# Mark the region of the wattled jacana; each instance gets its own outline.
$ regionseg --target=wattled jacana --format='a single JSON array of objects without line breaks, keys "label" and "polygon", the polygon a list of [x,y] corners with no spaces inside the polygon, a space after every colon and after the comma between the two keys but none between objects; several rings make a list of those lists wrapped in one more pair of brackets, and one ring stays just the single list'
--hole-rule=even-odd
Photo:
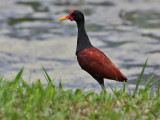
[{"label": "wattled jacana", "polygon": [[105,93],[106,91],[104,84],[104,78],[105,78],[122,82],[125,81],[126,83],[127,79],[120,71],[110,60],[105,54],[96,48],[92,45],[85,30],[85,20],[84,16],[82,12],[78,10],[72,10],[68,16],[63,17],[58,20],[59,21],[70,19],[72,21],[76,21],[78,29],[77,47],[76,52],[78,62],[82,69],[89,73],[94,79],[98,81]]}]

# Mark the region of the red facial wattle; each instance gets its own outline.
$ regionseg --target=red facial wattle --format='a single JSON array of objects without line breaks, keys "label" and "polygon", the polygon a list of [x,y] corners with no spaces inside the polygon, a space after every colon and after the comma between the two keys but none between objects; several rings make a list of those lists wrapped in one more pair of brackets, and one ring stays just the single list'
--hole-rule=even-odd
[{"label": "red facial wattle", "polygon": [[72,22],[74,19],[72,15],[72,14],[74,11],[75,10],[71,10],[70,14],[66,16],[59,19],[58,21],[60,21],[70,19]]},{"label": "red facial wattle", "polygon": [[73,14],[74,10],[71,10],[70,14],[68,16],[64,16],[67,18],[71,20],[72,22],[74,19],[72,16],[72,12]]},{"label": "red facial wattle", "polygon": [[66,16],[65,17],[71,20],[72,22],[74,20],[72,16],[70,15]]}]

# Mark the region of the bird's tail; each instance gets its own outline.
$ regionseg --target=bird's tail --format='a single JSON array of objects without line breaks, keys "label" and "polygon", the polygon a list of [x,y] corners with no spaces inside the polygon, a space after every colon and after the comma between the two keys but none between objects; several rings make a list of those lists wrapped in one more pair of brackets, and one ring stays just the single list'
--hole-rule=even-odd
[{"label": "bird's tail", "polygon": [[127,82],[128,79],[121,73],[122,83],[123,81]]}]

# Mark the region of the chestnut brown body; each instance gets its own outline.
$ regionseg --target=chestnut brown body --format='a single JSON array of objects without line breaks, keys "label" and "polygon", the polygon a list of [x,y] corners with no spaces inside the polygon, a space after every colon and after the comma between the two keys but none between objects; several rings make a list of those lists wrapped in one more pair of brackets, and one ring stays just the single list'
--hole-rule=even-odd
[{"label": "chestnut brown body", "polygon": [[94,47],[90,48],[87,48],[79,52],[77,56],[77,59],[81,68],[90,74],[93,75],[93,74],[99,76],[99,77],[113,80],[120,81],[122,82],[127,80],[127,79],[120,71],[110,60],[105,54],[96,48]]}]

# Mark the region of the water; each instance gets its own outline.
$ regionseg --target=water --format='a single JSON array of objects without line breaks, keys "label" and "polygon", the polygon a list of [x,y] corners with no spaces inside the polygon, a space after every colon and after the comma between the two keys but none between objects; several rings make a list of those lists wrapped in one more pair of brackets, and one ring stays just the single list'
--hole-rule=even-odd
[{"label": "water", "polygon": [[[86,72],[82,71],[77,62],[75,54],[77,34],[77,27],[75,22],[68,21],[58,22],[59,18],[69,14],[70,10],[74,9],[78,9],[84,12],[86,20],[86,29],[92,43],[106,54],[127,77],[129,80],[127,84],[128,89],[133,89],[136,83],[141,70],[147,58],[149,59],[148,63],[142,83],[144,85],[148,77],[155,73],[155,80],[160,77],[160,47],[159,49],[160,41],[160,15],[159,0],[154,0],[154,2],[150,0],[118,0],[106,1],[76,0],[21,0],[2,0],[0,6],[0,72],[7,79],[14,77],[23,65],[25,68],[23,78],[30,83],[35,82],[39,79],[45,84],[46,83],[41,70],[41,66],[44,66],[57,86],[60,80],[66,88],[85,88],[85,90],[90,90],[99,91],[101,89],[97,82],[90,76]],[[115,82],[107,80],[114,87]],[[122,83],[117,83],[118,88],[121,88]],[[106,79],[105,84],[107,84]]]}]

